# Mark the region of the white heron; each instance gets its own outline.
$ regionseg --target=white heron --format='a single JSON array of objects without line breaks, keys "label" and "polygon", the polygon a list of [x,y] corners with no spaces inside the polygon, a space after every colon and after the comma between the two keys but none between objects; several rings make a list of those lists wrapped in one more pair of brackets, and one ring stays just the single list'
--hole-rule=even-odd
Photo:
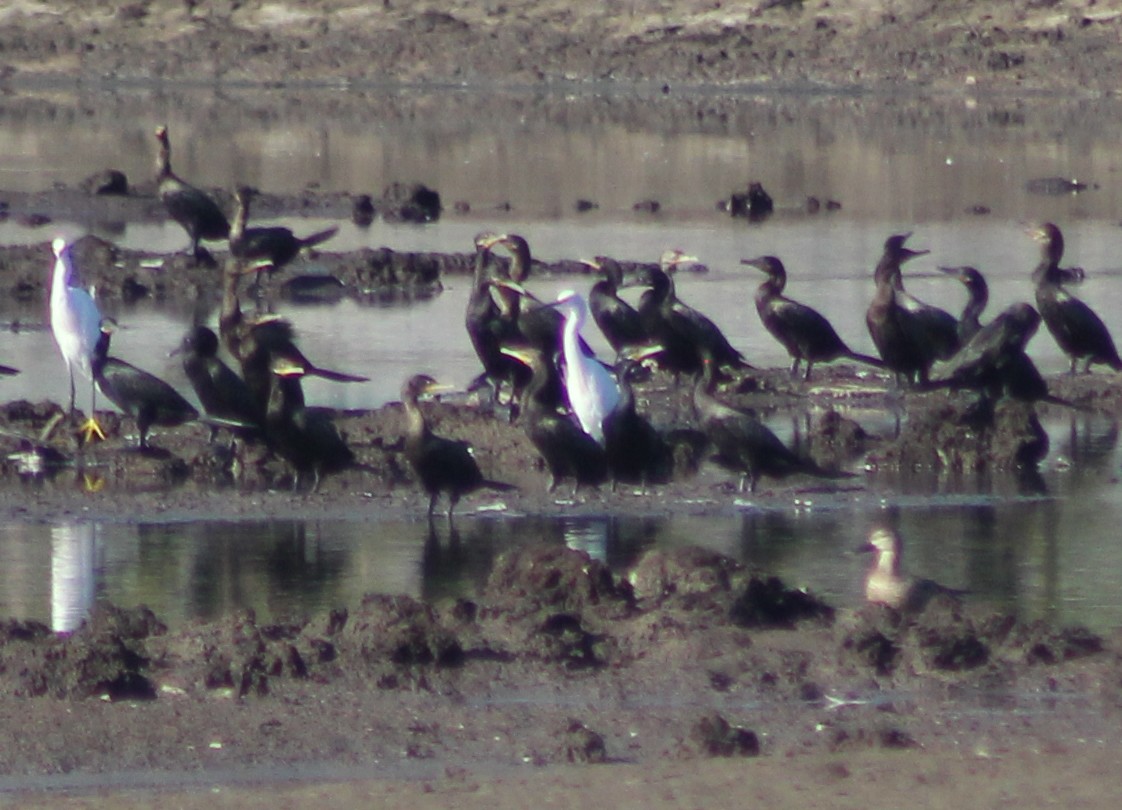
[{"label": "white heron", "polygon": [[91,381],[90,408],[88,418],[80,429],[88,442],[95,436],[102,439],[106,438],[95,418],[96,388],[91,360],[100,337],[101,314],[91,294],[87,291],[74,285],[74,268],[70,252],[71,246],[64,238],[56,238],[52,244],[55,260],[50,297],[50,324],[54,339],[67,365],[70,385],[69,414],[73,417],[75,410],[75,368]]},{"label": "white heron", "polygon": [[565,317],[562,335],[562,352],[565,366],[563,376],[566,393],[570,407],[583,429],[599,443],[604,444],[603,420],[615,410],[623,397],[618,382],[606,366],[594,357],[588,356],[581,348],[580,331],[588,316],[588,307],[584,297],[575,291],[568,290],[560,293],[554,305]]}]

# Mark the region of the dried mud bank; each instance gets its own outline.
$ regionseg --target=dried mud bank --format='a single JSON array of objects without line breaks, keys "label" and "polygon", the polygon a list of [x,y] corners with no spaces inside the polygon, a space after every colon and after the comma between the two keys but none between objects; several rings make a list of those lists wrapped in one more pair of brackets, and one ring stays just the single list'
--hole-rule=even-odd
[{"label": "dried mud bank", "polygon": [[[917,616],[872,606],[850,615],[710,551],[648,552],[624,578],[580,551],[537,546],[500,557],[478,599],[431,605],[400,596],[371,595],[361,603],[309,618],[266,624],[247,614],[169,630],[150,611],[102,606],[77,632],[61,637],[34,623],[9,621],[0,628],[0,713],[10,716],[24,708],[40,718],[53,706],[69,706],[66,733],[16,735],[5,748],[5,774],[121,771],[133,768],[196,769],[332,760],[394,776],[426,762],[472,768],[527,764],[628,762],[885,749],[946,750],[999,736],[1012,715],[995,709],[1023,708],[1019,734],[1044,742],[1097,715],[1091,735],[1118,716],[1122,670],[1116,644],[1079,629],[1063,630],[978,611],[943,596]],[[1030,707],[1042,701],[1063,702],[1067,712],[1037,717]]]},{"label": "dried mud bank", "polygon": [[550,84],[597,81],[844,88],[892,87],[905,83],[944,87],[1068,89],[1113,94],[1122,56],[1117,50],[1122,8],[1116,0],[1015,0],[999,3],[935,0],[865,0],[846,4],[823,0],[767,0],[733,5],[689,0],[669,5],[651,0],[619,4],[535,2],[516,0],[491,5],[462,0],[439,3],[361,3],[354,0],[320,0],[314,3],[182,3],[177,0],[147,0],[126,4],[50,0],[16,7],[0,19],[0,76],[10,83],[31,84],[74,80],[137,83],[181,82],[356,86],[388,82]]}]

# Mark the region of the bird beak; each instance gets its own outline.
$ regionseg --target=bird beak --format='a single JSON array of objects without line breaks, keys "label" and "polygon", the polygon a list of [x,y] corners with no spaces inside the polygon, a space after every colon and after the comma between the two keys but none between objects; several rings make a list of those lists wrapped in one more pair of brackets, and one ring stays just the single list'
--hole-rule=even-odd
[{"label": "bird beak", "polygon": [[584,265],[588,267],[595,272],[600,272],[602,269],[602,265],[594,259],[579,259],[580,264]]},{"label": "bird beak", "polygon": [[292,359],[283,355],[275,355],[270,363],[270,369],[272,373],[279,377],[298,377],[306,374],[306,369],[302,364],[294,362]]},{"label": "bird beak", "polygon": [[478,239],[476,243],[480,248],[489,249],[495,245],[501,243],[505,237],[505,235],[499,234],[490,234]]},{"label": "bird beak", "polygon": [[493,285],[508,289],[522,296],[534,301],[538,301],[537,297],[520,284],[511,280],[503,278],[495,278],[490,281]]},{"label": "bird beak", "polygon": [[901,263],[926,254],[930,253],[929,249],[915,250],[905,247],[901,249],[901,257],[900,259]]},{"label": "bird beak", "polygon": [[533,350],[520,348],[504,346],[500,348],[500,352],[504,355],[512,357],[518,360],[528,366],[532,365],[534,354]]},{"label": "bird beak", "polygon": [[871,543],[865,543],[853,549],[856,552],[861,553],[865,553],[876,552],[877,550],[876,546]]},{"label": "bird beak", "polygon": [[665,347],[659,343],[643,346],[626,347],[618,354],[618,359],[622,361],[634,361],[638,362],[661,353]]},{"label": "bird beak", "polygon": [[761,258],[757,257],[752,259],[741,259],[739,264],[752,267],[763,272],[768,273],[769,269],[766,267]]}]

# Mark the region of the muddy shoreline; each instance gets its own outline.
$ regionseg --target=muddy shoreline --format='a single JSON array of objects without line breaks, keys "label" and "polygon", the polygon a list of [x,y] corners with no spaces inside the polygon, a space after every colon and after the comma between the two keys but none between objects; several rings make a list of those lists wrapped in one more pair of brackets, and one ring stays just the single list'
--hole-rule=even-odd
[{"label": "muddy shoreline", "polygon": [[[141,606],[104,606],[76,633],[60,637],[31,622],[0,621],[0,762],[0,794],[25,806],[274,806],[284,801],[345,805],[506,807],[598,801],[611,789],[621,807],[717,806],[733,795],[777,806],[850,800],[858,807],[899,804],[924,792],[941,802],[1115,807],[1122,779],[1116,764],[1122,701],[1122,639],[1016,620],[948,599],[913,617],[876,606],[775,619],[774,606],[809,601],[708,552],[650,553],[627,578],[569,550],[530,548],[502,559],[479,598],[431,605],[384,593],[322,615],[268,623],[248,613],[170,630]],[[270,114],[255,89],[424,87],[635,88],[667,94],[757,88],[792,92],[1117,95],[1122,7],[1120,0],[984,3],[921,0],[833,2],[562,4],[550,2],[368,4],[337,0],[301,4],[141,2],[128,3],[17,3],[0,14],[0,87],[56,114],[51,91],[132,85],[169,93],[204,86],[247,96],[254,115]],[[203,426],[158,432],[149,455],[129,450],[131,425],[105,412],[110,441],[82,449],[65,424],[41,436],[59,405],[17,402],[0,405],[0,511],[11,521],[312,517],[421,517],[425,504],[402,461],[400,408],[335,414],[365,469],[328,476],[317,493],[293,493],[285,465],[244,444],[210,446]],[[440,433],[473,439],[486,472],[524,482],[505,508],[537,514],[645,512],[651,496],[605,488],[572,502],[545,493],[546,477],[520,428],[464,399],[427,406]],[[932,469],[933,430],[861,438],[845,420],[815,425],[809,452],[858,474],[854,491],[815,488],[815,498],[875,498],[899,469]],[[117,300],[189,303],[214,293],[213,270],[188,268],[184,258],[137,254],[91,240],[84,246],[97,284]],[[440,274],[461,272],[464,258],[323,253],[346,294],[438,295]],[[78,187],[5,194],[7,216],[84,222],[161,220],[147,176],[125,198],[93,197]],[[788,403],[796,394],[826,407],[860,397],[885,406],[886,380],[840,364],[809,391],[779,370],[766,371],[753,390],[725,394],[746,404]],[[38,245],[0,250],[0,290],[20,319],[41,318],[50,226]],[[661,509],[736,509],[735,478],[709,464],[658,489]],[[980,447],[969,431],[943,430],[943,460],[970,476],[980,465],[1012,493],[1028,485],[999,442]],[[1122,414],[1122,386],[1113,374],[1049,378],[1051,391],[1097,413]],[[263,199],[258,214],[348,218],[354,209],[351,195],[308,192]],[[944,394],[907,395],[908,420],[952,425],[965,404]],[[664,423],[689,408],[658,377],[640,387],[643,407]],[[766,482],[755,498],[762,504],[787,502],[811,481]],[[48,444],[67,462],[31,476],[27,468]],[[336,98],[308,105],[316,116],[330,115]],[[267,296],[285,295],[279,275]],[[490,503],[475,495],[465,510]]]}]

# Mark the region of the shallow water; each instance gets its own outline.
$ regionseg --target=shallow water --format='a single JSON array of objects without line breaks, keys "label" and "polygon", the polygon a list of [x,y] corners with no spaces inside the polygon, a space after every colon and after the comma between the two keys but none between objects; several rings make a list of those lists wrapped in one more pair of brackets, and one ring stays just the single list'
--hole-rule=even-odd
[{"label": "shallow water", "polygon": [[[1028,297],[1036,249],[1022,232],[1025,220],[1055,219],[1066,231],[1069,261],[1089,271],[1081,291],[1113,326],[1122,307],[1119,272],[1118,104],[1057,99],[595,94],[564,97],[455,91],[366,95],[202,91],[185,97],[138,90],[119,94],[22,96],[0,109],[0,188],[38,190],[115,166],[140,183],[151,177],[153,125],[170,123],[177,171],[202,186],[250,183],[276,193],[309,187],[375,193],[392,180],[421,181],[473,207],[428,226],[343,224],[331,250],[386,245],[397,250],[469,251],[474,233],[487,228],[519,231],[544,260],[605,254],[650,261],[670,245],[697,255],[711,272],[679,276],[679,296],[708,313],[755,364],[785,366],[788,358],[758,323],[751,299],[758,278],[738,260],[768,252],[782,256],[789,270],[789,295],[824,310],[852,347],[871,350],[864,324],[872,268],[888,233],[914,230],[913,245],[932,252],[909,265],[911,292],[956,312],[965,299],[961,286],[932,272],[939,265],[974,264],[988,275],[992,312]],[[425,524],[339,523],[11,526],[0,529],[0,615],[26,615],[69,627],[94,598],[147,603],[170,620],[213,616],[247,605],[273,616],[347,603],[372,590],[430,595],[472,592],[497,549],[542,538],[575,544],[624,566],[642,547],[700,541],[813,589],[840,605],[856,604],[863,561],[849,553],[884,506],[897,511],[914,571],[972,591],[1002,608],[1105,628],[1121,626],[1117,426],[1083,417],[1049,423],[1053,449],[1043,466],[1048,496],[1007,495],[977,483],[914,476],[880,484],[852,504],[805,508],[794,504],[721,516],[547,520],[481,518],[464,521],[459,550],[427,558]],[[469,279],[451,277],[435,299],[385,306],[279,307],[297,323],[306,353],[321,364],[370,375],[363,385],[308,384],[309,402],[367,408],[394,399],[402,378],[420,369],[463,385],[479,370],[462,326]],[[5,308],[0,315],[21,328],[0,333],[0,360],[25,370],[1,382],[4,398],[65,399],[67,379],[39,311]],[[142,305],[113,313],[122,324],[113,353],[187,388],[170,351],[195,313]],[[181,249],[187,241],[177,226],[137,224],[106,231],[88,223],[55,223],[39,230],[0,221],[0,243],[37,242],[91,228],[133,248]],[[777,215],[755,226],[716,213],[715,201],[759,179],[777,201]],[[1079,195],[1043,196],[1028,192],[1026,181],[1041,176],[1075,177],[1099,186]],[[1045,372],[1067,366],[1044,329],[1029,348]],[[589,278],[533,279],[531,288],[546,298],[566,287],[588,289]],[[842,201],[842,211],[811,216],[803,212],[807,195]],[[631,211],[632,203],[653,197],[663,205],[656,216]],[[285,223],[305,233],[327,224],[317,219]],[[576,214],[577,198],[596,200],[598,211]],[[966,212],[977,204],[992,209],[985,217]]]}]

